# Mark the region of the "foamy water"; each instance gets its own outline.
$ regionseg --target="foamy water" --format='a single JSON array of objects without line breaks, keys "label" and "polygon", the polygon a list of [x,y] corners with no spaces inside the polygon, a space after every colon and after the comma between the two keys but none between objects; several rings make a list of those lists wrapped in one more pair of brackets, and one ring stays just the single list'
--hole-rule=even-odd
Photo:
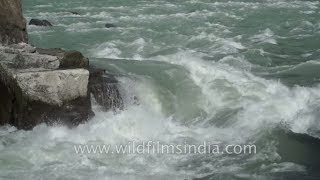
[{"label": "foamy water", "polygon": [[[27,19],[35,17],[51,21],[55,27],[49,28],[29,26],[30,42],[41,47],[61,47],[80,50],[90,57],[91,63],[104,68],[118,76],[119,84],[125,103],[124,111],[102,112],[98,106],[94,108],[96,116],[89,122],[72,129],[57,125],[53,127],[39,125],[31,131],[23,131],[10,127],[1,127],[0,132],[0,178],[9,179],[182,179],[310,179],[319,177],[317,171],[319,164],[316,156],[319,133],[320,66],[318,64],[320,52],[318,44],[320,36],[319,1],[224,1],[212,2],[207,0],[193,1],[104,1],[100,0],[88,1],[57,1],[49,3],[45,0],[24,3],[24,9]],[[182,155],[168,154],[128,154],[124,155],[104,154],[75,154],[73,146],[79,144],[121,144],[133,141],[158,141],[175,144],[187,142],[196,144],[205,141],[222,144],[257,144],[257,154],[226,155],[220,154],[186,154]],[[118,27],[108,29],[104,28],[104,23],[113,23]],[[72,15],[67,11],[78,11],[80,15]]]}]

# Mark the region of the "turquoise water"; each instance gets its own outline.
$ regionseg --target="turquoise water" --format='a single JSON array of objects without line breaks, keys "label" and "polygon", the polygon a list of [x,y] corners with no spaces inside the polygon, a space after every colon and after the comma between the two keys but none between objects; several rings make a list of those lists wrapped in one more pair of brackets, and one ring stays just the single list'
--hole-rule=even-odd
[{"label": "turquoise water", "polygon": [[[320,75],[318,69],[317,59],[319,55],[319,20],[318,1],[193,1],[96,1],[63,1],[47,2],[43,1],[25,2],[25,13],[28,19],[35,17],[48,19],[56,26],[49,28],[29,27],[30,42],[38,46],[47,47],[61,47],[80,50],[90,57],[138,59],[154,59],[161,54],[166,56],[186,52],[205,60],[223,62],[237,68],[244,68],[259,76],[269,79],[281,79],[282,83],[291,86],[297,85],[311,86],[318,82]],[[103,28],[105,23],[114,23],[119,28],[111,29]],[[76,11],[81,15],[71,15],[68,11]],[[311,65],[313,70],[308,70]]]},{"label": "turquoise water", "polygon": [[[319,1],[269,0],[240,0],[234,1],[220,0],[216,1],[204,0],[131,0],[81,0],[57,1],[39,0],[30,1],[22,0],[26,20],[33,18],[48,19],[54,27],[28,26],[29,39],[30,43],[39,47],[52,48],[57,47],[79,50],[89,57],[93,65],[105,68],[110,72],[117,75],[125,102],[125,110],[118,112],[102,112],[96,109],[96,117],[88,123],[73,129],[40,125],[32,131],[16,131],[12,126],[0,129],[0,177],[11,179],[191,179],[319,179],[320,159],[320,127],[319,123],[320,111],[320,62],[320,5]],[[191,154],[187,155],[125,155],[121,156],[107,155],[81,155],[73,153],[73,145],[90,143],[117,144],[131,140],[147,141],[154,140],[169,143],[181,143],[185,141],[197,143],[208,141],[226,144],[257,144],[257,154],[232,156]],[[117,28],[104,28],[105,23],[113,23]],[[68,13],[75,10],[79,15]]]}]

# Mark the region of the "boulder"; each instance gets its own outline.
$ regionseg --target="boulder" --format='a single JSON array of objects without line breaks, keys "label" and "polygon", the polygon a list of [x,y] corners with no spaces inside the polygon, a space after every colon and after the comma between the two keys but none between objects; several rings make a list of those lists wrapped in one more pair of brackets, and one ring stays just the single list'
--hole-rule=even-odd
[{"label": "boulder", "polygon": [[91,108],[91,95],[104,111],[123,109],[123,101],[118,86],[118,82],[114,76],[105,72],[105,70],[91,67],[89,69],[88,60],[80,52],[72,51],[65,51],[61,49],[39,49],[34,53],[23,50],[26,46],[22,44],[10,46],[0,47],[0,92],[2,96],[0,103],[0,125],[10,124],[20,129],[30,129],[40,123],[53,124],[64,124],[72,127],[85,122],[93,116]]},{"label": "boulder", "polygon": [[88,69],[89,65],[89,59],[83,56],[83,54],[77,51],[72,50],[70,51],[66,51],[62,49],[58,48],[48,49],[44,49],[38,48],[37,51],[40,54],[50,55],[59,57],[60,64],[60,68],[62,69],[79,68],[83,68]]},{"label": "boulder", "polygon": [[47,20],[33,19],[32,18],[29,22],[29,25],[42,26],[52,26],[52,24]]},{"label": "boulder", "polygon": [[27,42],[27,37],[26,22],[22,14],[22,10],[20,2],[20,0],[0,0],[0,44],[4,44],[4,45],[22,42]]},{"label": "boulder", "polygon": [[75,69],[60,69],[60,57],[35,53],[21,52],[16,49],[6,52],[4,48],[0,48],[0,92],[3,97],[0,103],[0,125],[10,124],[20,129],[30,129],[40,123],[44,123],[51,124],[60,123],[72,126],[79,124],[86,121],[92,116],[90,96],[88,88],[89,80],[89,71],[83,68]]},{"label": "boulder", "polygon": [[115,28],[116,26],[114,24],[108,23],[104,25],[106,26],[104,27],[109,28]]},{"label": "boulder", "polygon": [[64,51],[62,58],[60,60],[60,68],[88,68],[89,66],[89,59],[83,56],[82,53],[81,53],[77,51],[66,51],[65,53]]},{"label": "boulder", "polygon": [[87,88],[89,77],[89,72],[84,69],[71,69],[69,70],[40,71],[32,72],[29,71],[17,73],[15,79],[16,82],[21,89],[24,94],[25,94],[31,99],[35,101],[40,101],[50,105],[62,106],[64,102],[67,102],[78,98],[79,97],[86,97],[88,92]]}]

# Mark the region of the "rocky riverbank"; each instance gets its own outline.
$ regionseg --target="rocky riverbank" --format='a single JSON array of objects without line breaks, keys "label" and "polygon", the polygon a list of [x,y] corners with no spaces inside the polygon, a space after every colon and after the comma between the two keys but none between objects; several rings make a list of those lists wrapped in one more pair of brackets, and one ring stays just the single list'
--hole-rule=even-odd
[{"label": "rocky riverbank", "polygon": [[1,0],[0,13],[0,92],[1,96],[0,107],[0,125],[10,124],[20,129],[30,129],[40,123],[55,124],[65,124],[69,126],[74,126],[86,121],[92,117],[93,113],[91,109],[91,93],[99,104],[105,107],[105,111],[115,108],[122,108],[122,100],[117,85],[116,79],[102,70],[90,67],[88,58],[84,57],[80,52],[74,51],[67,51],[60,49],[40,49],[27,44],[26,24],[21,12],[20,0]]}]

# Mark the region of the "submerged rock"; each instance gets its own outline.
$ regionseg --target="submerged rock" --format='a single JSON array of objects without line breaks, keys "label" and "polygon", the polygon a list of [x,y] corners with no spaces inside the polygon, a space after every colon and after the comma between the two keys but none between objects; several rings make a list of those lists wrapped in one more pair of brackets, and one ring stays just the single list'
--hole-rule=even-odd
[{"label": "submerged rock", "polygon": [[0,3],[0,44],[9,44],[23,42],[27,42],[26,22],[22,14],[22,10],[20,2],[20,0],[1,0]]},{"label": "submerged rock", "polygon": [[108,23],[104,25],[106,26],[104,27],[109,28],[115,28],[116,26],[114,24]]},{"label": "submerged rock", "polygon": [[79,15],[81,14],[75,11],[70,11],[71,14],[75,15]]},{"label": "submerged rock", "polygon": [[32,18],[29,22],[29,25],[42,26],[52,26],[52,24],[47,20],[33,19]]},{"label": "submerged rock", "polygon": [[52,26],[52,24],[47,20],[42,20],[42,22],[43,22],[45,26]]}]

